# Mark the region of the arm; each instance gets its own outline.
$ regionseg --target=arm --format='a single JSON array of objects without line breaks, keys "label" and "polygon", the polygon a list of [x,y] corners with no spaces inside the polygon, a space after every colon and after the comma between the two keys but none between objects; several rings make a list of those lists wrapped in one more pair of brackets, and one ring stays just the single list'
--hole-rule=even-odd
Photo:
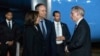
[{"label": "arm", "polygon": [[82,47],[83,43],[85,42],[86,36],[86,31],[87,31],[85,27],[81,26],[80,27],[79,29],[78,27],[77,33],[76,31],[72,37],[72,40],[70,44],[68,46],[69,51],[72,50]]},{"label": "arm", "polygon": [[65,38],[64,43],[65,46],[69,44],[70,38],[71,36],[68,28],[66,24],[64,24],[64,33],[63,34]]}]

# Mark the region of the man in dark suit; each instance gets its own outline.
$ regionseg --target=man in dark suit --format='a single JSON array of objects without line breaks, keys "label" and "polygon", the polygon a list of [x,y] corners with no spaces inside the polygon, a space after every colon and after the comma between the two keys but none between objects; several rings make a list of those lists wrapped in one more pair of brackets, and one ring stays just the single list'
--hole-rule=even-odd
[{"label": "man in dark suit", "polygon": [[74,20],[76,24],[74,32],[71,40],[70,44],[65,47],[67,48],[65,48],[67,52],[70,52],[70,56],[91,56],[91,40],[90,36],[91,38],[90,33],[90,29],[88,24],[84,18],[84,9],[79,6],[74,6],[73,8],[72,6],[71,17],[73,20],[73,22]]},{"label": "man in dark suit", "polygon": [[20,31],[18,25],[12,20],[13,14],[11,11],[7,11],[5,15],[5,20],[0,23],[0,45],[1,51],[0,49],[1,53],[0,56],[7,56],[7,52],[9,51],[10,56],[16,56],[16,43],[20,35]]},{"label": "man in dark suit", "polygon": [[53,56],[66,56],[66,54],[64,49],[67,44],[68,44],[70,36],[70,33],[66,24],[61,22],[60,19],[61,15],[59,11],[55,11],[53,12],[54,22],[53,21],[54,28],[53,26],[54,30],[55,34],[54,32],[54,37],[56,40],[55,39],[56,47],[55,45],[56,52],[55,50],[56,55]]},{"label": "man in dark suit", "polygon": [[42,50],[43,48],[43,52],[42,56],[51,56],[51,50],[52,50],[51,48],[52,44],[51,43],[52,39],[51,41],[52,33],[52,22],[47,19],[46,18],[46,6],[45,5],[40,3],[41,4],[37,4],[35,8],[36,11],[39,11],[39,18],[41,19],[40,22],[37,27],[38,27],[38,28],[41,33],[42,41],[42,46],[43,44],[42,48],[43,46]]}]

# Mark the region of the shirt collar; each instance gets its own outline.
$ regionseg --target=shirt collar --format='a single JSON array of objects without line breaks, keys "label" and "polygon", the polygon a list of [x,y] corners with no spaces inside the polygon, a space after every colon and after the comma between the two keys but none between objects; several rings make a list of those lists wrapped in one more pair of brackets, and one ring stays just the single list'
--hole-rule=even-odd
[{"label": "shirt collar", "polygon": [[56,24],[61,22],[59,21],[60,22],[54,21],[54,22]]},{"label": "shirt collar", "polygon": [[43,19],[41,19],[40,22],[45,22],[45,20]]},{"label": "shirt collar", "polygon": [[76,23],[77,26],[83,18],[83,17],[79,19]]},{"label": "shirt collar", "polygon": [[8,21],[10,20],[6,19],[7,24],[8,22],[12,22],[12,20]]}]

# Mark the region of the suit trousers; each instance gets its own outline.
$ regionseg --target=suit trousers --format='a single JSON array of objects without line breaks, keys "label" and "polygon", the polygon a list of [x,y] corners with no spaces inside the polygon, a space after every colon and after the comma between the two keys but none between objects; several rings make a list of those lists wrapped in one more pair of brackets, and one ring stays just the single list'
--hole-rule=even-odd
[{"label": "suit trousers", "polygon": [[16,56],[16,44],[11,45],[13,46],[8,46],[7,44],[3,44],[1,45],[0,46],[0,56],[7,56],[7,52],[9,51],[10,56]]},{"label": "suit trousers", "polygon": [[65,49],[64,51],[65,48],[63,44],[57,44],[57,56],[66,56]]}]

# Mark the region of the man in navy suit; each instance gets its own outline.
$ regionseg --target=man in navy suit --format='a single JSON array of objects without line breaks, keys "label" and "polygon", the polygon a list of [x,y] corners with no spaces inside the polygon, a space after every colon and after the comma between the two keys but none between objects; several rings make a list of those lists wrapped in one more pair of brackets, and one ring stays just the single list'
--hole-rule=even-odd
[{"label": "man in navy suit", "polygon": [[42,40],[43,49],[42,47],[43,51],[42,49],[43,53],[41,56],[51,56],[51,52],[52,48],[51,50],[52,43],[51,45],[52,39],[51,41],[52,33],[52,22],[47,19],[46,18],[46,12],[47,14],[46,10],[47,12],[46,7],[45,5],[40,3],[41,4],[37,4],[35,7],[35,10],[38,11],[39,11],[39,18],[41,19],[39,24],[37,26],[39,30],[41,33],[41,37],[43,41]]},{"label": "man in navy suit", "polygon": [[[55,11],[53,12],[53,17],[54,17],[53,28],[54,29],[55,46],[54,46],[55,48],[53,49],[54,51],[53,51],[55,53],[55,55],[53,54],[53,56],[66,56],[65,50],[64,49],[67,44],[69,43],[70,33],[67,26],[65,23],[62,23],[60,20],[61,19],[61,13],[59,11]],[[54,49],[55,49],[55,50]],[[54,51],[55,51],[55,52]]]},{"label": "man in navy suit", "polygon": [[69,45],[67,45],[65,49],[66,49],[67,52],[70,52],[70,56],[91,56],[91,39],[90,32],[90,28],[88,24],[84,18],[84,9],[82,7],[78,6],[74,6],[73,8],[72,6],[71,16],[72,20],[76,23],[75,29],[71,40]]},{"label": "man in navy suit", "polygon": [[16,23],[12,18],[13,18],[13,14],[12,11],[8,10],[5,14],[5,17],[4,22],[3,20],[0,24],[0,46],[1,50],[0,48],[1,53],[0,56],[7,56],[7,53],[9,50],[10,56],[16,56],[16,43],[18,40],[20,36],[20,31],[19,27]]}]

